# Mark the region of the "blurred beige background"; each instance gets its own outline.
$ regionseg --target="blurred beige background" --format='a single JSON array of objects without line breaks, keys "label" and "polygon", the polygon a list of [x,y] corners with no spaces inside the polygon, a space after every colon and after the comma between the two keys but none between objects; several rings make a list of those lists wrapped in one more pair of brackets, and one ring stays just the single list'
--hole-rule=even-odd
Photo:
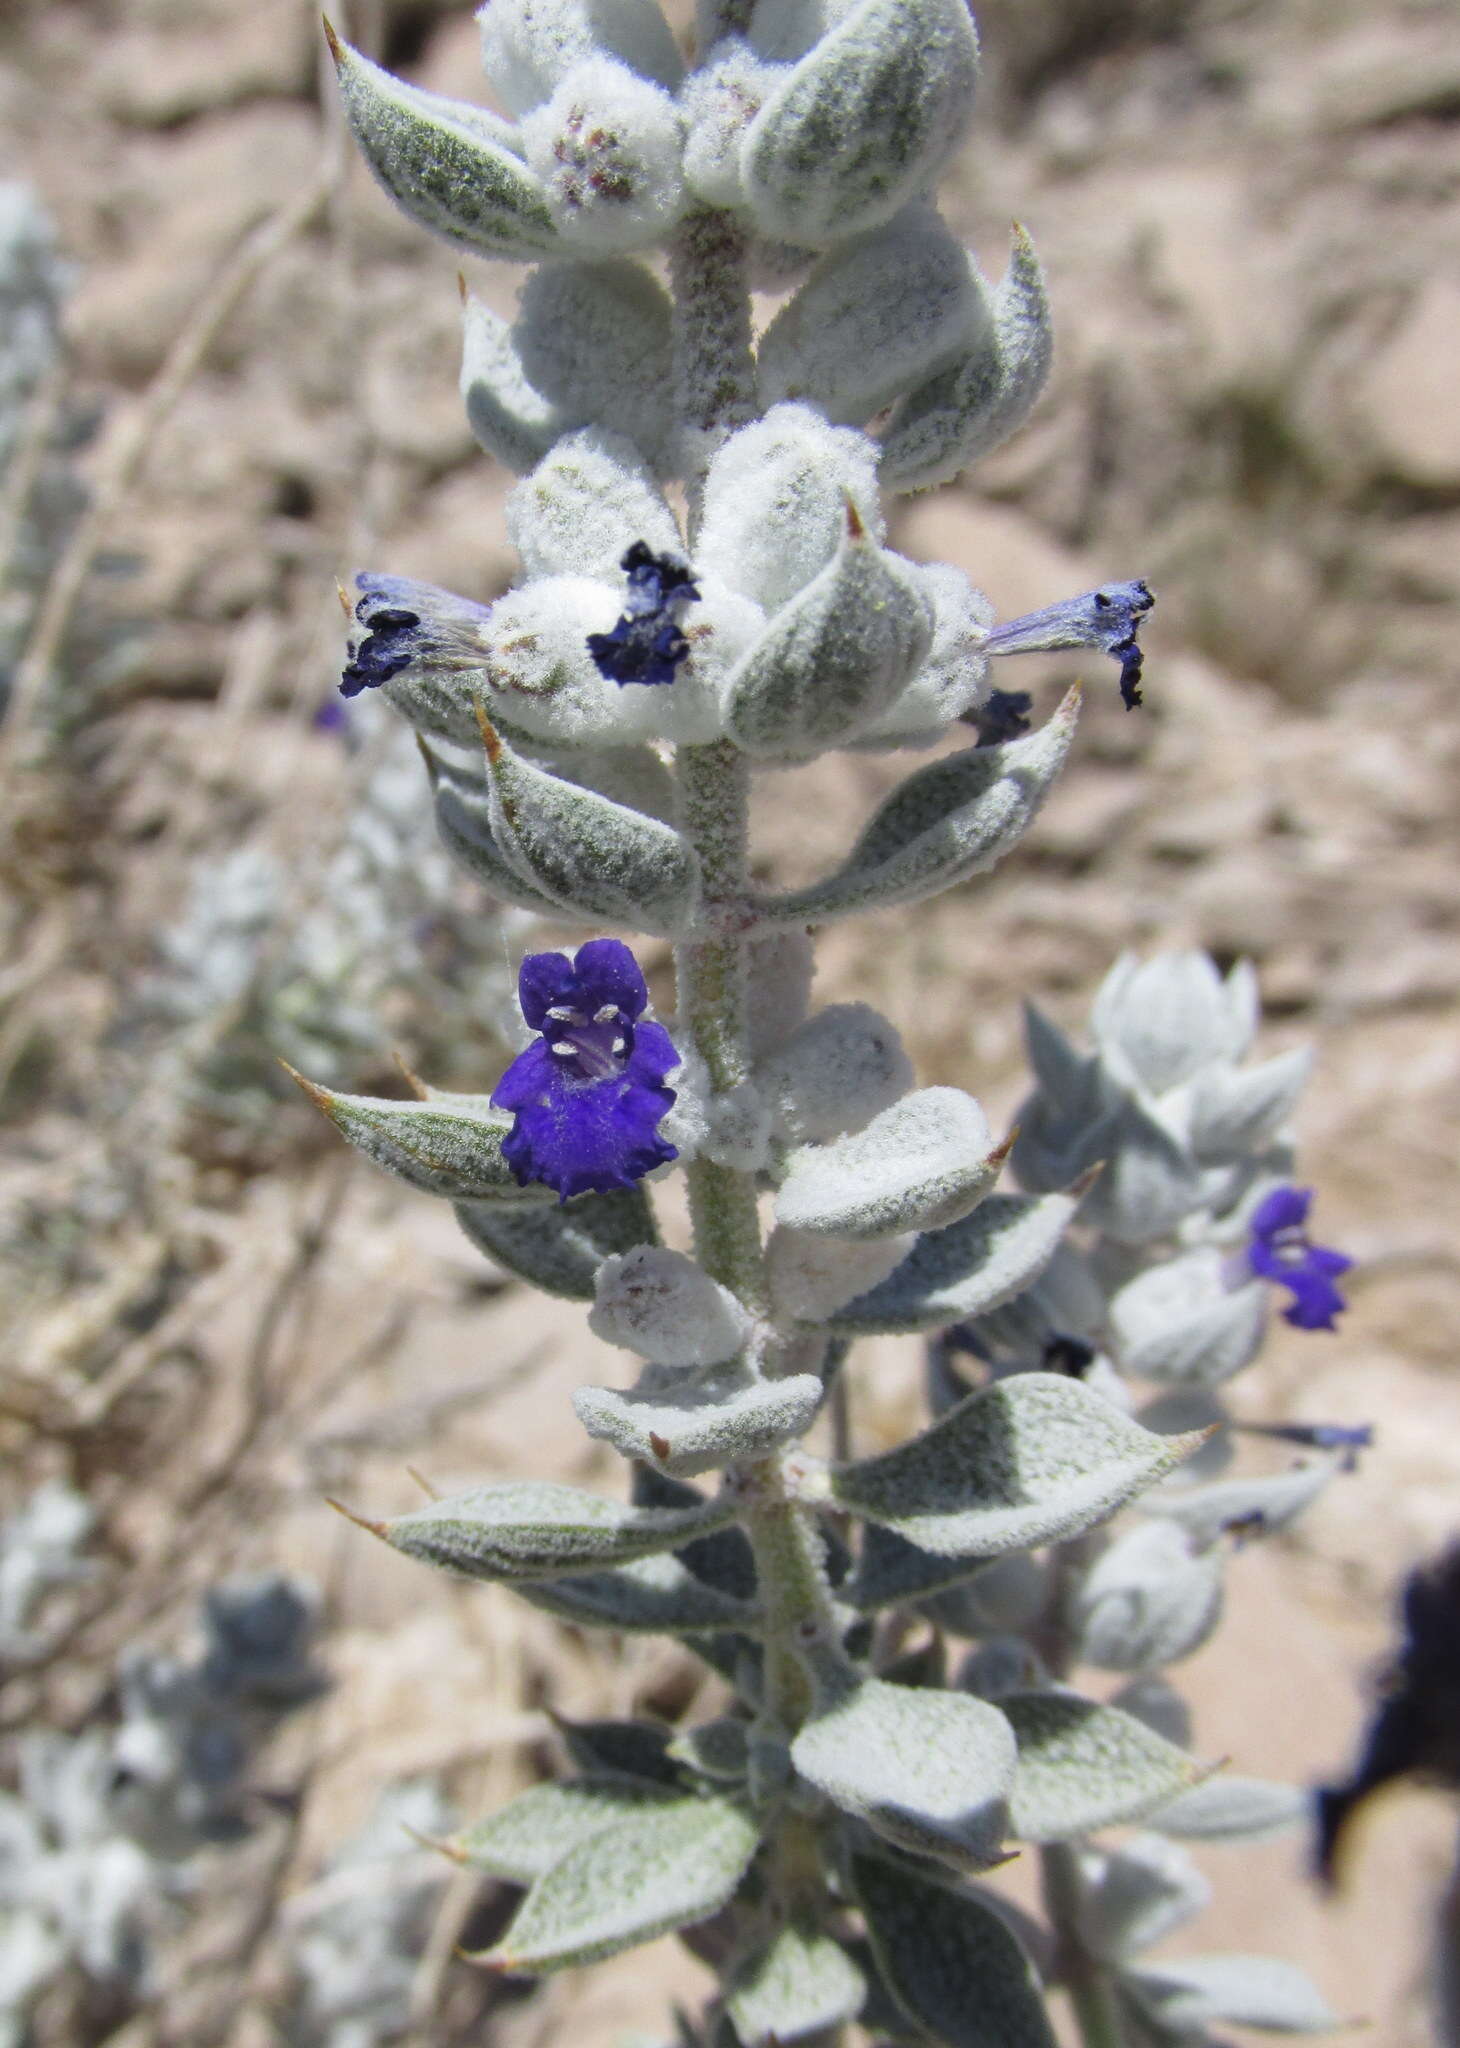
[{"label": "blurred beige background", "polygon": [[[1455,1229],[1460,1098],[1460,707],[1454,689],[1460,582],[1460,44],[1450,6],[1410,0],[992,0],[985,111],[947,210],[995,272],[1013,216],[1031,228],[1052,280],[1059,350],[1053,387],[1030,428],[967,483],[899,513],[898,545],[966,568],[1007,616],[1116,575],[1154,582],[1147,713],[1128,718],[1098,658],[1076,762],[1025,848],[993,881],[829,937],[819,994],[865,996],[897,1020],[926,1080],[960,1083],[1007,1117],[1020,1097],[1019,997],[1032,993],[1072,1026],[1118,950],[1192,941],[1260,968],[1271,1050],[1314,1039],[1321,1057],[1299,1129],[1326,1236],[1357,1256],[1350,1314],[1334,1337],[1281,1331],[1237,1396],[1246,1415],[1375,1422],[1378,1447],[1289,1539],[1250,1549],[1233,1566],[1228,1626],[1179,1676],[1196,1704],[1198,1748],[1255,1775],[1331,1776],[1348,1763],[1402,1570],[1460,1528],[1460,1240]],[[255,839],[305,866],[339,829],[341,752],[311,725],[340,659],[335,577],[369,565],[489,597],[513,574],[499,515],[506,478],[473,447],[456,399],[457,257],[391,212],[356,165],[337,179],[315,17],[303,0],[10,0],[0,21],[0,174],[33,181],[80,272],[68,319],[73,389],[103,409],[87,468],[99,478],[166,376],[171,402],[99,543],[133,562],[116,602],[149,625],[144,654],[95,710],[64,760],[13,779],[4,834],[4,1213],[69,1214],[74,1176],[97,1152],[117,1015],[201,859]],[[545,1701],[570,1713],[686,1706],[699,1682],[677,1654],[639,1644],[602,1651],[501,1597],[425,1580],[324,1513],[325,1490],[386,1512],[409,1502],[408,1461],[442,1481],[519,1469],[614,1483],[566,1406],[580,1378],[625,1373],[568,1308],[488,1292],[447,1214],[338,1158],[285,1098],[244,1144],[196,1118],[140,1125],[139,1197],[92,1224],[63,1284],[9,1246],[21,1304],[0,1368],[7,1506],[38,1476],[65,1473],[98,1501],[107,1566],[55,1659],[0,1692],[0,1727],[84,1721],[130,1635],[171,1640],[204,1582],[235,1564],[282,1560],[327,1582],[335,1691],[277,1761],[277,1783],[304,1794],[296,1827],[255,1847],[256,1872],[178,1945],[161,2000],[117,2044],[273,2043],[277,1961],[248,1906],[296,1890],[388,1779],[439,1770],[467,1813],[498,1800],[546,1761]],[[1426,1921],[1454,1831],[1444,1800],[1399,1794],[1364,1828],[1344,1895],[1315,1896],[1297,1842],[1210,1857],[1220,1903],[1186,1946],[1272,1948],[1301,1961],[1382,2048],[1420,2048]],[[453,1888],[418,1981],[416,2042],[609,2043],[706,1981],[669,1943],[523,2003],[489,1993],[450,1957],[474,1904]],[[902,764],[852,757],[763,784],[759,844],[787,878],[827,864]],[[424,0],[344,6],[340,30],[432,89],[484,99],[469,11]],[[868,1446],[914,1421],[916,1358],[874,1346],[855,1383],[854,1424]],[[251,232],[295,209],[232,306],[216,296]],[[175,378],[178,334],[206,306],[215,329],[195,368]],[[1010,664],[1001,681],[1048,691],[1068,668]],[[512,273],[474,265],[472,287],[510,306]],[[106,2039],[63,2010],[50,2041]]]}]

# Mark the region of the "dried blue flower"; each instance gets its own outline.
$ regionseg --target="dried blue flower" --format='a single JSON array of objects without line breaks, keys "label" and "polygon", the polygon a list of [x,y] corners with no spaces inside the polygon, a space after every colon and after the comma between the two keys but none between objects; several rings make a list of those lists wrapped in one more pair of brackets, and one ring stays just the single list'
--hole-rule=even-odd
[{"label": "dried blue flower", "polygon": [[992,629],[984,646],[989,656],[1088,647],[1099,649],[1120,661],[1120,692],[1127,710],[1142,703],[1140,684],[1143,662],[1138,636],[1143,618],[1156,601],[1144,580],[1111,583],[1091,592],[1056,603]]},{"label": "dried blue flower", "polygon": [[1244,1260],[1248,1274],[1270,1280],[1291,1292],[1293,1302],[1282,1312],[1288,1322],[1302,1329],[1333,1329],[1336,1315],[1347,1306],[1334,1282],[1354,1264],[1345,1254],[1310,1242],[1305,1222],[1313,1199],[1313,1191],[1282,1185],[1260,1202],[1249,1222],[1250,1237]]},{"label": "dried blue flower", "polygon": [[628,1188],[654,1168],[677,1157],[676,1149],[658,1134],[658,1125],[676,1098],[662,1083],[681,1059],[664,1027],[641,1019],[649,998],[642,972],[627,945],[607,939],[587,942],[572,958],[553,952],[527,955],[519,973],[519,1003],[528,1025],[542,1035],[512,1062],[491,1096],[493,1105],[516,1115],[502,1152],[520,1185],[538,1181],[555,1189],[562,1201],[579,1194]]},{"label": "dried blue flower", "polygon": [[999,745],[1026,735],[1030,731],[1033,699],[1029,692],[994,689],[983,703],[963,714],[963,721],[976,729],[978,748]]},{"label": "dried blue flower", "polygon": [[620,560],[628,581],[626,609],[610,631],[587,636],[588,651],[602,676],[621,684],[659,685],[673,683],[678,668],[690,650],[679,623],[684,611],[700,597],[692,569],[670,556],[655,553],[642,541],[635,541]]},{"label": "dried blue flower", "polygon": [[1369,1423],[1359,1425],[1237,1422],[1233,1426],[1242,1432],[1325,1452],[1342,1452],[1341,1469],[1350,1474],[1357,1468],[1358,1454],[1373,1447],[1374,1429]]},{"label": "dried blue flower", "polygon": [[413,666],[441,671],[481,670],[485,656],[479,630],[489,608],[436,587],[404,578],[359,574],[355,580],[359,596],[352,615],[365,629],[364,637],[352,637],[350,657],[341,677],[340,694],[347,699],[383,684]]}]

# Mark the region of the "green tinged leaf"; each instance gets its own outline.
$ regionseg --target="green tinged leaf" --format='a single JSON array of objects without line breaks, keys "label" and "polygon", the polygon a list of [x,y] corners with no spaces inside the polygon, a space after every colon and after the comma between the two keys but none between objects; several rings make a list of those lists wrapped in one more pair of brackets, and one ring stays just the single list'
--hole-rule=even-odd
[{"label": "green tinged leaf", "polygon": [[843,866],[825,879],[791,895],[764,900],[764,914],[786,923],[827,920],[866,909],[920,901],[992,867],[1019,842],[1060,771],[1073,737],[1081,697],[1077,686],[1040,730],[998,746],[972,748],[945,757],[916,772],[894,790],[870,820]]},{"label": "green tinged leaf", "polygon": [[597,1270],[606,1257],[659,1241],[650,1202],[641,1184],[627,1190],[581,1196],[565,1204],[533,1208],[529,1215],[493,1202],[461,1202],[455,1205],[456,1218],[470,1241],[490,1258],[547,1293],[572,1299],[593,1300]]},{"label": "green tinged leaf", "polygon": [[844,1947],[831,1936],[810,1924],[794,1922],[781,1928],[771,1941],[738,1970],[727,1997],[727,2006],[742,2048],[775,2048],[850,2022],[860,2012],[866,1997],[866,1980]]},{"label": "green tinged leaf", "polygon": [[665,1723],[640,1720],[604,1720],[576,1723],[555,1716],[555,1725],[575,1766],[587,1775],[622,1777],[679,1787],[681,1774],[667,1751],[672,1731]]},{"label": "green tinged leaf", "polygon": [[512,1128],[513,1117],[485,1106],[468,1108],[440,1101],[406,1101],[341,1094],[313,1083],[289,1069],[305,1093],[356,1149],[377,1165],[419,1191],[449,1199],[536,1206],[553,1199],[552,1191],[539,1185],[520,1186],[502,1154],[502,1142]]},{"label": "green tinged leaf", "polygon": [[664,936],[677,936],[688,923],[699,894],[698,858],[675,828],[579,784],[564,780],[516,754],[490,725],[484,725],[491,787],[490,823],[494,841],[528,884],[577,917],[620,924]]},{"label": "green tinged leaf", "polygon": [[1031,1842],[1063,1842],[1102,1828],[1143,1818],[1203,1777],[1204,1767],[1128,1713],[1066,1692],[1032,1692],[1004,1696],[999,1703],[1018,1741],[1018,1762],[1011,1799],[1012,1833]]},{"label": "green tinged leaf", "polygon": [[532,1884],[573,1848],[606,1827],[633,1823],[645,1808],[681,1803],[683,1794],[668,1786],[632,1782],[621,1777],[586,1778],[534,1786],[493,1814],[454,1835],[445,1845],[450,1853],[478,1869],[523,1885]]},{"label": "green tinged leaf", "polygon": [[997,1708],[962,1694],[919,1691],[872,1679],[855,1682],[844,1675],[828,1686],[792,1743],[791,1758],[799,1774],[837,1806],[898,1845],[965,1869],[985,1868],[1002,1859],[1015,1754],[1013,1733]]},{"label": "green tinged leaf", "polygon": [[727,1373],[685,1385],[670,1386],[643,1393],[600,1387],[582,1387],[573,1395],[574,1410],[590,1436],[610,1442],[624,1456],[654,1462],[671,1475],[692,1476],[743,1459],[764,1456],[782,1442],[803,1435],[821,1404],[825,1388],[817,1375],[796,1375],[777,1380],[754,1380],[742,1373]]},{"label": "green tinged leaf", "polygon": [[1311,1795],[1302,1787],[1220,1773],[1190,1787],[1146,1816],[1148,1827],[1178,1838],[1210,1842],[1262,1840],[1307,1822],[1311,1809]]},{"label": "green tinged leaf", "polygon": [[856,1573],[846,1597],[860,1610],[869,1613],[884,1606],[917,1602],[965,1582],[988,1566],[984,1558],[950,1558],[925,1551],[874,1522],[866,1523]]},{"label": "green tinged leaf", "polygon": [[476,255],[525,259],[553,252],[557,238],[539,181],[506,143],[511,128],[487,110],[406,85],[329,34],[349,125],[374,176],[397,205],[418,223]]},{"label": "green tinged leaf", "polygon": [[669,1551],[732,1520],[733,1507],[713,1502],[686,1511],[640,1508],[547,1481],[521,1480],[479,1487],[423,1506],[384,1525],[385,1539],[405,1554],[463,1576],[488,1580],[559,1577]]},{"label": "green tinged leaf", "polygon": [[910,1254],[886,1279],[826,1317],[826,1326],[840,1335],[895,1334],[934,1329],[984,1313],[1023,1291],[1049,1263],[1078,1204],[1073,1196],[1053,1195],[1041,1197],[991,1196],[961,1222],[921,1235]]},{"label": "green tinged leaf", "polygon": [[1208,1955],[1175,1960],[1125,1972],[1121,1985],[1142,2012],[1180,2039],[1205,2038],[1207,2026],[1225,2023],[1284,2034],[1329,2033],[1343,2024],[1302,1971],[1279,1959],[1258,1955]]},{"label": "green tinged leaf", "polygon": [[525,1600],[562,1620],[581,1626],[600,1626],[631,1633],[719,1636],[723,1631],[739,1631],[755,1625],[755,1608],[699,1580],[677,1557],[656,1554],[613,1569],[587,1575],[516,1583],[515,1589]]},{"label": "green tinged leaf", "polygon": [[713,1916],[734,1894],[759,1844],[755,1820],[726,1798],[689,1796],[645,1805],[632,1819],[597,1831],[571,1848],[534,1884],[502,1942],[477,1959],[501,1970],[537,1975],[594,1962]]},{"label": "green tinged leaf", "polygon": [[916,2029],[949,2048],[1056,2048],[1036,1973],[1014,1934],[994,1912],[968,1895],[901,1866],[894,1868],[874,1857],[856,1857],[852,1867],[853,1882],[883,1980]]},{"label": "green tinged leaf", "polygon": [[1124,1502],[1168,1473],[1203,1440],[1204,1432],[1165,1438],[1143,1429],[1079,1381],[1046,1372],[1012,1376],[968,1397],[928,1430],[886,1454],[835,1469],[830,1482],[837,1503],[892,1530],[923,1550],[947,1557],[993,1557],[1074,1536],[1110,1515]]}]

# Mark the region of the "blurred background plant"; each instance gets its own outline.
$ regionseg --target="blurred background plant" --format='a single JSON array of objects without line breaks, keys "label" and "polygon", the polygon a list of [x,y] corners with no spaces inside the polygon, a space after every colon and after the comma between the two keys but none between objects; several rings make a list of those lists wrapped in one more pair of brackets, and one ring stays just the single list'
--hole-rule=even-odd
[{"label": "blurred background plant", "polygon": [[[241,1569],[309,1571],[327,1588],[334,1690],[279,1733],[317,1721],[321,1747],[285,1889],[307,1885],[393,1781],[444,1784],[455,1811],[483,1811],[542,1770],[548,1695],[572,1713],[685,1710],[702,1681],[667,1652],[625,1643],[606,1676],[556,1623],[436,1589],[392,1561],[351,1562],[320,1529],[319,1492],[391,1483],[407,1460],[441,1472],[562,1468],[582,1453],[567,1401],[592,1341],[489,1277],[418,1204],[340,1163],[304,1106],[266,1080],[272,996],[375,756],[313,725],[338,670],[337,575],[378,559],[486,599],[508,578],[498,497],[450,388],[459,318],[453,267],[333,157],[314,12],[300,0],[120,0],[111,8],[21,0],[0,21],[1,176],[29,182],[72,262],[63,411],[98,430],[65,464],[106,511],[86,594],[72,617],[143,621],[59,747],[7,721],[0,984],[0,1204],[7,1319],[0,1370],[5,1512],[54,1479],[82,1492],[97,1525],[57,1643],[0,1690],[7,1785],[22,1727],[80,1735],[129,1645],[182,1642],[205,1587]],[[1393,1586],[1452,1530],[1460,1424],[1452,1345],[1460,1276],[1452,1226],[1460,1097],[1454,648],[1460,596],[1460,419],[1451,360],[1460,271],[1460,85],[1448,7],[1419,0],[1068,9],[987,3],[985,105],[952,216],[992,261],[1018,209],[1059,285],[1060,358],[1033,425],[963,487],[905,511],[893,544],[968,568],[1009,616],[1125,566],[1159,582],[1161,690],[1145,723],[1096,705],[1079,765],[977,915],[954,895],[913,931],[894,917],[828,942],[821,995],[867,997],[897,1017],[920,1071],[1012,1114],[1025,1090],[1019,995],[1072,1026],[1120,949],[1183,941],[1258,964],[1274,1051],[1314,1038],[1322,1054],[1300,1127],[1329,1232],[1362,1262],[1348,1326],[1321,1349],[1282,1338],[1231,1396],[1243,1419],[1372,1417],[1382,1447],[1291,1532],[1249,1547],[1222,1667],[1202,1650],[1183,1668],[1202,1746],[1277,1779],[1335,1775],[1352,1752],[1364,1676],[1387,1642]],[[1366,1819],[1332,1912],[1307,1896],[1291,1842],[1260,1851],[1247,1897],[1222,1887],[1209,1924],[1228,1946],[1262,1946],[1274,1912],[1338,2009],[1368,2014],[1386,2044],[1426,2040],[1412,1958],[1449,1861],[1449,1819],[1403,1791]],[[269,862],[289,907],[235,997],[180,1017],[160,993],[208,887],[199,871],[231,853]],[[131,2039],[253,2042],[296,2006],[267,1934],[249,1962],[164,1972]],[[444,1083],[479,1074],[491,1021],[464,995],[459,1064],[403,981],[360,1006],[387,1025],[374,1043],[304,1003],[344,1086],[386,1087],[391,1044]],[[423,85],[473,98],[482,88],[469,6],[383,2],[344,10],[340,31]],[[645,1971],[692,2003],[696,1969],[655,1950],[624,1979],[495,2006],[498,2037],[607,2042],[643,2013]],[[804,879],[887,785],[878,761],[845,756],[808,801],[793,775],[758,829],[786,881]],[[501,1912],[491,1888],[432,1896],[433,1965],[415,1984],[407,2034],[436,2048],[485,1995],[450,1953],[470,1915]],[[889,1344],[854,1420],[867,1449],[906,1433],[914,1372]],[[419,1674],[450,1669],[453,1712],[422,1729]],[[1264,1681],[1278,1640],[1301,1712],[1275,1713]],[[443,981],[491,975],[502,944],[483,935]],[[482,269],[472,288],[510,314],[510,288]],[[107,2030],[41,2033],[70,2048]]]}]

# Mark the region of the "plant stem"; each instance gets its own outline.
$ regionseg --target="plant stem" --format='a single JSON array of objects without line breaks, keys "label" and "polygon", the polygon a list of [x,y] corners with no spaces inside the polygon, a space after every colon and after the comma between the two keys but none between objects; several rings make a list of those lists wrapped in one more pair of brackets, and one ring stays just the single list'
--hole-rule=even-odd
[{"label": "plant stem", "polygon": [[1069,1998],[1084,2048],[1126,2048],[1113,1980],[1082,1944],[1077,1931],[1082,1884],[1073,1846],[1061,1843],[1044,1845],[1040,1852],[1042,1886],[1045,1906],[1057,1938],[1056,1976]]}]

